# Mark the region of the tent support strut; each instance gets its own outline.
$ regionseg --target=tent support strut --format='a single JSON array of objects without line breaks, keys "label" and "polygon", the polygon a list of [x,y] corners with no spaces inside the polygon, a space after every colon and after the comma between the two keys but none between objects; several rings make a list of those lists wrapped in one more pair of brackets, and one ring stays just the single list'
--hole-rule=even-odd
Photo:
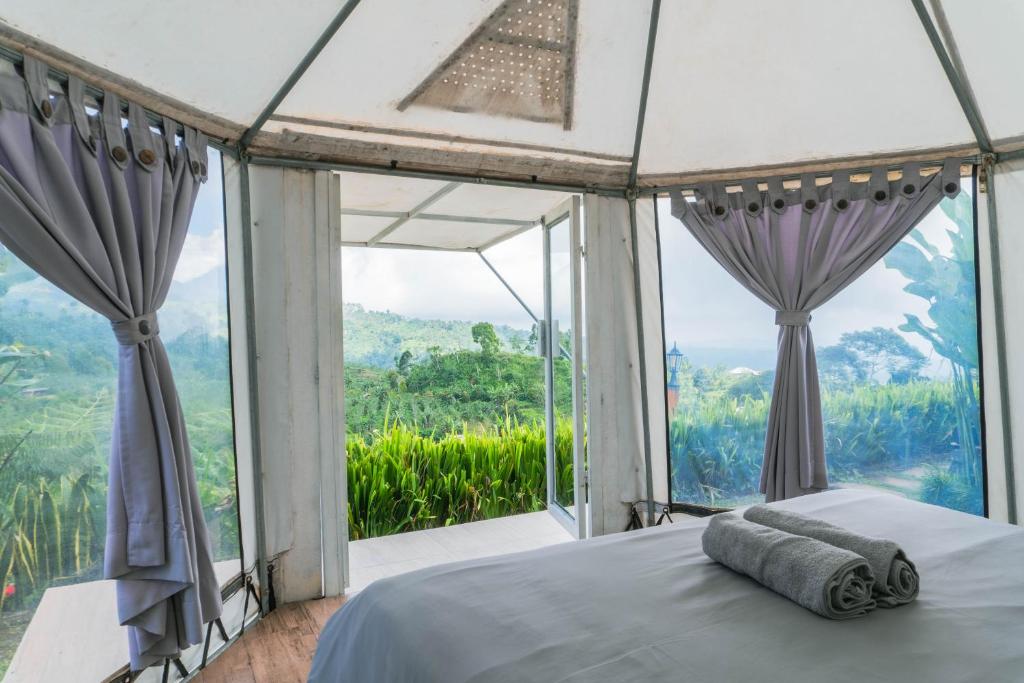
[{"label": "tent support strut", "polygon": [[643,135],[661,4],[661,0],[652,0],[649,27],[632,157],[625,196],[628,202],[633,262],[633,278],[638,340],[638,364],[640,375],[641,409],[645,474],[647,525],[654,526],[655,514],[650,416],[648,390],[647,366],[641,285],[636,208],[638,167]]},{"label": "tent support strut", "polygon": [[998,226],[994,170],[994,160],[990,155],[984,164],[987,177],[987,195],[986,202],[992,282],[992,289],[997,365],[999,382],[1000,423],[1003,446],[1004,467],[1006,482],[1007,521],[1012,524],[1017,524],[1016,488],[1013,438],[1011,422],[1007,349]]},{"label": "tent support strut", "polygon": [[[982,164],[988,177],[986,206],[987,210],[996,350],[999,384],[1000,422],[1006,483],[1007,513],[1009,522],[1015,524],[1017,520],[1014,456],[1014,447],[1011,420],[1004,307],[995,188],[995,156],[991,140],[974,97],[966,74],[954,62],[949,51],[955,49],[952,35],[946,30],[945,43],[922,0],[911,0],[917,14],[972,130],[982,154]],[[940,0],[930,0],[939,20],[944,19]]]},{"label": "tent support strut", "polygon": [[239,147],[243,154],[247,149],[264,124],[276,110],[326,46],[336,34],[358,4],[360,0],[348,0],[311,47],[252,124],[242,135],[239,141]]},{"label": "tent support strut", "polygon": [[242,154],[239,166],[240,173],[242,248],[247,356],[247,372],[249,387],[249,414],[251,433],[251,455],[254,474],[253,483],[255,504],[256,566],[260,589],[260,611],[265,614],[268,610],[265,597],[268,584],[267,567],[268,556],[265,530],[263,477],[260,422],[260,412],[256,334],[256,311],[254,287],[254,263],[249,165]]}]

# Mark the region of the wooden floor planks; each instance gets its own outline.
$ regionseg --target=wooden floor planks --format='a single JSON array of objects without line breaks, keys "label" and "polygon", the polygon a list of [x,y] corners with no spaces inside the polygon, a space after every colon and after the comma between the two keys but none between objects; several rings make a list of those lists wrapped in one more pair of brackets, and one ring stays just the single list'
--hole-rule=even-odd
[{"label": "wooden floor planks", "polygon": [[283,605],[255,625],[196,677],[197,683],[305,683],[320,632],[327,620],[345,601],[344,595],[330,598]]}]

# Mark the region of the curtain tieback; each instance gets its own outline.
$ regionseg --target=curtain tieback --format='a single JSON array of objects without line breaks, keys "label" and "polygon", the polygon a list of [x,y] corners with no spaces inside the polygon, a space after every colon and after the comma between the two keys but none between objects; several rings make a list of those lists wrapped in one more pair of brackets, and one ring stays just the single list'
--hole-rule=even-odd
[{"label": "curtain tieback", "polygon": [[775,324],[779,326],[787,326],[802,327],[807,326],[811,319],[811,313],[808,311],[776,311]]},{"label": "curtain tieback", "polygon": [[118,343],[123,346],[131,346],[143,343],[159,335],[159,328],[156,313],[152,312],[122,321],[112,321],[111,325]]}]

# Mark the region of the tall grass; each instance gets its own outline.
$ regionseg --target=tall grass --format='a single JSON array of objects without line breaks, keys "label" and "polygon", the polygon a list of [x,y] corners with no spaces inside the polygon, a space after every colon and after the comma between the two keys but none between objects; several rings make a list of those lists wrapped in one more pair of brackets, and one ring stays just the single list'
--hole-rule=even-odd
[{"label": "tall grass", "polygon": [[[546,507],[546,445],[543,425],[523,424],[508,419],[495,427],[478,430],[463,429],[436,436],[421,436],[416,428],[389,421],[383,429],[367,437],[350,433],[347,438],[348,508],[350,538],[354,540],[541,510]],[[565,500],[572,492],[572,423],[566,419],[556,427],[556,471],[559,500]]]},{"label": "tall grass", "polygon": [[[832,480],[857,480],[878,471],[902,469],[943,459],[957,465],[961,438],[978,439],[971,431],[978,425],[963,426],[951,382],[924,381],[905,384],[861,385],[842,391],[827,391],[822,395],[826,458]],[[701,396],[687,404],[681,404],[669,427],[675,498],[715,504],[755,496],[758,491],[770,395],[733,397],[719,394]],[[949,478],[933,482],[936,491],[950,484]],[[974,454],[980,468],[980,451]]]},{"label": "tall grass", "polygon": [[76,477],[64,476],[54,481],[39,480],[36,484],[19,484],[0,510],[0,605],[0,611],[12,605],[17,608],[25,604],[55,582],[72,579],[97,569],[102,551],[102,539],[98,536],[93,511],[97,493],[86,473]]}]

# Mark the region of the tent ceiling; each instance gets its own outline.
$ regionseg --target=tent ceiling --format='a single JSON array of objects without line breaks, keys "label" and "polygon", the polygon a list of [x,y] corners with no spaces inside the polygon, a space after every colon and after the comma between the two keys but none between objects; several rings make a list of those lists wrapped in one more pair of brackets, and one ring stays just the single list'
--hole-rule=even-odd
[{"label": "tent ceiling", "polygon": [[483,250],[534,225],[568,198],[566,193],[528,189],[468,184],[366,173],[347,173],[341,173],[341,226],[343,243],[352,246],[404,247],[447,250]]},{"label": "tent ceiling", "polygon": [[[717,30],[724,23],[720,4],[664,2],[659,26],[676,26],[672,36],[663,35],[657,40],[641,158],[641,172],[658,174],[697,169],[739,168],[843,156],[858,156],[939,146],[970,144],[974,138],[910,2],[887,0],[858,0],[856,12],[831,12],[832,3],[754,3],[746,10],[743,21],[729,21],[729,31]],[[680,73],[679,65],[701,63],[712,67]]]},{"label": "tent ceiling", "polygon": [[952,30],[954,39],[961,56],[989,133],[995,141],[1019,139],[1024,135],[1024,89],[1020,84],[1022,79],[1019,70],[1019,53],[1021,37],[1024,30],[1024,4],[1018,0],[987,0],[982,7],[978,2],[969,0],[944,0],[942,5]]},{"label": "tent ceiling", "polygon": [[[976,141],[909,0],[776,0],[669,0],[661,9],[639,168],[641,186],[695,173],[800,163],[826,165],[829,160],[924,153],[935,156],[947,148],[971,149]],[[412,104],[399,107],[501,4],[501,0],[449,0],[445,2],[365,1],[359,3],[262,127],[250,148],[252,154],[548,182],[623,188],[630,170],[652,2],[579,2],[572,126]],[[184,119],[183,107],[209,116],[209,132],[233,142],[252,124],[341,8],[341,0],[313,0],[293,6],[264,0],[177,0],[165,3],[6,0],[0,8],[0,42],[21,49],[28,42],[58,66],[90,74],[102,86],[115,74],[153,92],[144,105]],[[1015,61],[1007,56],[1024,30],[1024,6],[1016,0],[940,0],[952,39],[946,46],[958,53],[997,150],[1024,147],[1024,98]]]},{"label": "tent ceiling", "polygon": [[101,2],[6,0],[0,6],[0,21],[101,68],[120,75],[205,112],[245,126],[254,119],[338,10],[337,0],[304,0],[299,7],[272,0],[248,0],[244,3],[225,0],[175,0],[159,3],[145,3],[134,0],[105,0]]}]

